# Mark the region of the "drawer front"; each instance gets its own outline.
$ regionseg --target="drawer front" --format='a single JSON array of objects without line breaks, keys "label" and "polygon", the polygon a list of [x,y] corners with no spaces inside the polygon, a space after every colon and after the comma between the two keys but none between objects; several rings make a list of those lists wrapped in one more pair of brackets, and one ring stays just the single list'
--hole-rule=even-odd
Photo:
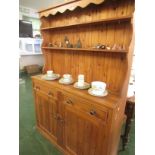
[{"label": "drawer front", "polygon": [[108,117],[108,109],[104,108],[101,109],[95,106],[93,106],[91,112],[89,113],[91,113],[97,118],[105,122],[107,121]]},{"label": "drawer front", "polygon": [[92,116],[92,118],[96,119],[102,122],[106,122],[108,114],[108,110],[106,108],[102,109],[99,108],[84,100],[80,98],[78,99],[73,97],[65,96],[64,95],[64,99],[63,103],[68,106],[73,106],[71,107],[78,109],[76,110],[80,109],[79,110],[84,112],[86,114],[90,116]]},{"label": "drawer front", "polygon": [[92,109],[91,104],[88,103],[84,101],[80,98],[79,99],[67,96],[64,96],[64,101],[62,102],[66,105],[71,106],[75,108],[77,108],[88,113],[88,112]]},{"label": "drawer front", "polygon": [[47,97],[55,98],[56,100],[57,96],[57,91],[54,89],[52,89],[43,85],[38,82],[34,82],[34,87],[33,87],[35,91],[40,91],[45,94],[49,96]]}]

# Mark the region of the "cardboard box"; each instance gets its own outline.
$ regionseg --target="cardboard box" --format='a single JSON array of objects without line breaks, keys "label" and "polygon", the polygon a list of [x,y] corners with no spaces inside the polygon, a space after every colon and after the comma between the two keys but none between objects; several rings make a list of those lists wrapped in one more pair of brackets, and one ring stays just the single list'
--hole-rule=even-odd
[{"label": "cardboard box", "polygon": [[25,66],[26,72],[29,74],[39,73],[40,71],[40,66],[36,64],[32,65]]}]

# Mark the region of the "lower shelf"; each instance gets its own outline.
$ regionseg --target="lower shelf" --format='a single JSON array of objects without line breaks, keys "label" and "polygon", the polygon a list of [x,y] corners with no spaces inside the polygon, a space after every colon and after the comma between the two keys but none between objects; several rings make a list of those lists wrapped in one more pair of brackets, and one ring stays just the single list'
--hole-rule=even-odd
[{"label": "lower shelf", "polygon": [[93,51],[98,52],[103,52],[112,53],[110,52],[117,53],[127,53],[127,50],[122,49],[120,50],[111,50],[103,49],[89,48],[71,48],[57,47],[42,47],[42,49],[56,50],[60,50],[65,51],[63,50],[70,51],[80,51],[91,52],[95,52]]}]

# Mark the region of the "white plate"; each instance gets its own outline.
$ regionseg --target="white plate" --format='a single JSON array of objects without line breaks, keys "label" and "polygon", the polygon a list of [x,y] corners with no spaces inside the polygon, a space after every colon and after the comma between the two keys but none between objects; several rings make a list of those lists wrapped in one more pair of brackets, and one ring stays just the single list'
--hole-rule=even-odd
[{"label": "white plate", "polygon": [[44,75],[41,77],[45,80],[55,80],[59,78],[61,76],[58,74],[54,74],[52,75],[54,76],[50,77],[46,75],[48,74]]},{"label": "white plate", "polygon": [[73,87],[79,89],[86,89],[90,88],[90,84],[86,82],[84,82],[84,86],[78,86],[78,82],[76,82]]},{"label": "white plate", "polygon": [[68,82],[64,81],[64,78],[61,78],[59,81],[59,83],[68,85],[73,83],[74,82],[72,78],[72,80]]},{"label": "white plate", "polygon": [[93,92],[93,88],[89,88],[91,89],[88,89],[88,93],[91,95],[99,97],[103,97],[108,95],[108,91],[106,90],[102,93],[104,94],[97,94]]}]

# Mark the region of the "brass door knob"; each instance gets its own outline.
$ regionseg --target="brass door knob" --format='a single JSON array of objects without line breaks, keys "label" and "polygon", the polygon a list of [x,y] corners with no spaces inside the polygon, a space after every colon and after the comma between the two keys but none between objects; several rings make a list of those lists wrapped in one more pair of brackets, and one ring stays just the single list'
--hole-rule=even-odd
[{"label": "brass door knob", "polygon": [[40,90],[40,88],[41,87],[37,86],[36,85],[35,90]]},{"label": "brass door knob", "polygon": [[48,93],[49,96],[54,96],[52,92],[50,90]]},{"label": "brass door knob", "polygon": [[72,105],[73,105],[73,102],[71,100],[67,100],[66,103]]},{"label": "brass door knob", "polygon": [[90,113],[92,115],[96,115],[96,111],[95,110],[91,110]]}]

